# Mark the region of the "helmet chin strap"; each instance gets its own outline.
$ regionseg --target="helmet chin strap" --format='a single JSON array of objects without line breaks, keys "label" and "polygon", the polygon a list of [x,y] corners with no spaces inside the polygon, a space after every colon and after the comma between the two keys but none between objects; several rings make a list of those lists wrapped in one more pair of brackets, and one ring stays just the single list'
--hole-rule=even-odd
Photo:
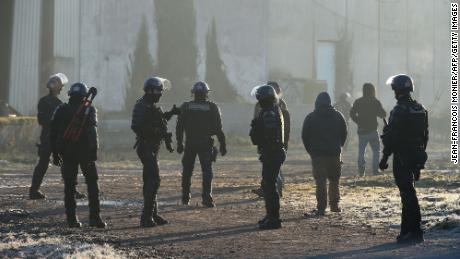
[{"label": "helmet chin strap", "polygon": [[270,98],[265,98],[267,99],[263,99],[259,101],[260,104],[262,108],[267,108],[271,107],[275,104],[275,100]]},{"label": "helmet chin strap", "polygon": [[396,92],[395,90],[395,98],[398,100],[406,99],[411,98],[411,96],[410,92]]},{"label": "helmet chin strap", "polygon": [[160,94],[152,94],[146,93],[145,96],[146,100],[151,103],[158,103],[162,95]]},{"label": "helmet chin strap", "polygon": [[83,102],[83,99],[84,97],[80,95],[76,94],[72,95],[69,98],[69,103],[75,104],[79,104]]}]

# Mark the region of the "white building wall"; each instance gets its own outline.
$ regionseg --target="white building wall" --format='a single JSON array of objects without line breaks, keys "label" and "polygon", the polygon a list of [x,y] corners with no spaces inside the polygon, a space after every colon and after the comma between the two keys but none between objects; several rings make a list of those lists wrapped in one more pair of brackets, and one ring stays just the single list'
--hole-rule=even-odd
[{"label": "white building wall", "polygon": [[11,65],[10,76],[9,103],[22,114],[31,115],[36,113],[36,105],[38,100],[39,68],[40,26],[41,1],[16,0],[14,3],[14,16],[12,42]]},{"label": "white building wall", "polygon": [[277,77],[314,78],[314,63],[315,43],[314,45],[315,35],[313,17],[314,13],[311,1],[283,0],[271,0],[269,3],[268,28],[267,42],[268,46],[267,57],[270,75]]},{"label": "white building wall", "polygon": [[81,0],[81,16],[80,75],[81,81],[85,82],[90,85],[98,87],[99,91],[98,97],[94,103],[103,110],[118,111],[123,108],[124,97],[127,80],[127,69],[130,64],[129,57],[134,51],[136,44],[137,37],[143,16],[145,17],[149,33],[150,45],[150,52],[155,62],[157,45],[156,28],[154,18],[155,9],[152,0],[140,0],[135,2],[129,1],[105,0],[103,1]]},{"label": "white building wall", "polygon": [[[79,81],[80,77],[79,46],[80,48],[80,7],[79,0],[62,0],[54,2],[55,6],[54,15],[54,51],[53,51],[55,60],[54,65],[54,73],[60,72],[65,73],[69,79],[69,84]],[[67,99],[67,91],[63,90],[60,97],[63,100]]]},{"label": "white building wall", "polygon": [[228,78],[241,96],[247,100],[253,99],[249,96],[250,89],[255,86],[267,81],[267,62],[266,57],[267,35],[267,14],[268,2],[264,0],[255,0],[251,1],[243,0],[235,0],[231,1],[223,0],[195,0],[197,35],[196,35],[198,50],[198,78],[203,80],[205,76],[206,48],[206,41],[208,32],[214,19],[216,23],[217,41],[221,58],[226,68]]}]

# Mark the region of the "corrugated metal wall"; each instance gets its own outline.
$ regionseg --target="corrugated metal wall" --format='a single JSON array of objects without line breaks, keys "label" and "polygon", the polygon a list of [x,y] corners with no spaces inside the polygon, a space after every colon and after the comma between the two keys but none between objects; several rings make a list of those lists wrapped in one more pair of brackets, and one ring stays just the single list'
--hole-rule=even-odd
[{"label": "corrugated metal wall", "polygon": [[55,1],[54,24],[54,46],[55,68],[55,72],[62,72],[66,74],[71,82],[79,81],[80,77],[79,68],[79,50],[80,42],[79,38],[80,24],[80,4],[78,0],[63,0],[59,1]]},{"label": "corrugated metal wall", "polygon": [[30,115],[35,113],[38,96],[39,72],[39,59],[40,27],[41,0],[32,1],[24,0],[16,0],[14,3],[14,16],[12,42],[11,67],[10,78],[9,103],[21,113]]},{"label": "corrugated metal wall", "polygon": [[78,55],[79,42],[78,44],[79,22],[79,0],[66,0],[64,1],[55,1],[55,8],[54,41],[54,55],[57,57],[66,57],[73,58]]}]

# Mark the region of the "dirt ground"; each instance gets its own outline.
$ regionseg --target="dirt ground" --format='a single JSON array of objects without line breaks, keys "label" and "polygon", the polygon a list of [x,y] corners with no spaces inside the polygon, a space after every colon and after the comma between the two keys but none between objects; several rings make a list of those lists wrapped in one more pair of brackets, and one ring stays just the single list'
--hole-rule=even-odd
[{"label": "dirt ground", "polygon": [[[312,257],[327,258],[411,257],[416,258],[460,258],[460,174],[458,168],[448,164],[448,153],[442,150],[430,153],[430,160],[420,182],[416,183],[422,211],[426,242],[420,245],[404,247],[395,244],[395,237],[399,232],[400,209],[399,195],[390,171],[378,176],[356,177],[356,157],[349,152],[344,153],[343,177],[341,181],[342,213],[327,212],[326,216],[305,218],[302,214],[312,211],[316,205],[310,159],[302,148],[294,145],[289,151],[287,160],[282,169],[286,182],[281,205],[283,228],[278,230],[258,231],[256,222],[264,216],[264,202],[250,191],[258,187],[260,180],[260,165],[253,147],[229,147],[229,154],[214,165],[214,197],[218,207],[210,209],[201,207],[201,172],[197,163],[193,181],[191,206],[180,205],[180,157],[176,154],[168,154],[162,149],[160,164],[162,179],[159,196],[161,214],[170,221],[168,225],[145,229],[138,227],[142,203],[142,189],[141,165],[135,158],[134,153],[121,156],[106,155],[98,165],[103,217],[108,222],[108,228],[104,230],[88,228],[88,212],[86,199],[78,202],[78,214],[85,227],[81,229],[66,228],[63,205],[63,185],[58,168],[51,167],[43,183],[42,190],[47,196],[47,200],[35,201],[28,200],[28,189],[34,164],[30,162],[0,160],[0,257],[72,257],[76,258],[99,257],[113,258],[136,257],[197,258],[306,258]],[[85,191],[84,177],[79,176],[79,190]]]}]

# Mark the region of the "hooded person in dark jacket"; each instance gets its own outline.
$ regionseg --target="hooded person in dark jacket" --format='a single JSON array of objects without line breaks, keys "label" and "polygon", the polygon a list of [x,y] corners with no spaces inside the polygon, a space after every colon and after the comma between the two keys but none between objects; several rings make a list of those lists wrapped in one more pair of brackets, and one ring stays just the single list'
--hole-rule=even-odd
[{"label": "hooded person in dark jacket", "polygon": [[[346,140],[347,134],[347,128],[345,120],[341,113],[331,106],[331,100],[328,93],[323,92],[318,95],[315,104],[315,110],[305,118],[302,131],[302,138],[305,148],[312,158],[313,174],[316,183],[317,215],[321,216],[324,215],[327,204],[327,196],[329,199],[329,204],[332,212],[340,212],[339,203],[340,198],[339,189],[339,180],[341,173],[341,150]],[[329,181],[329,196],[328,197],[327,181]]]},{"label": "hooded person in dark jacket", "polygon": [[370,83],[365,83],[363,86],[363,96],[355,101],[350,112],[350,117],[358,126],[359,147],[358,162],[358,167],[360,176],[365,176],[365,166],[366,162],[364,157],[367,144],[369,143],[373,152],[373,157],[372,172],[374,175],[378,173],[378,168],[380,152],[380,144],[379,135],[377,130],[378,126],[377,117],[385,118],[386,113],[380,102],[376,97],[376,91],[374,86]]}]

